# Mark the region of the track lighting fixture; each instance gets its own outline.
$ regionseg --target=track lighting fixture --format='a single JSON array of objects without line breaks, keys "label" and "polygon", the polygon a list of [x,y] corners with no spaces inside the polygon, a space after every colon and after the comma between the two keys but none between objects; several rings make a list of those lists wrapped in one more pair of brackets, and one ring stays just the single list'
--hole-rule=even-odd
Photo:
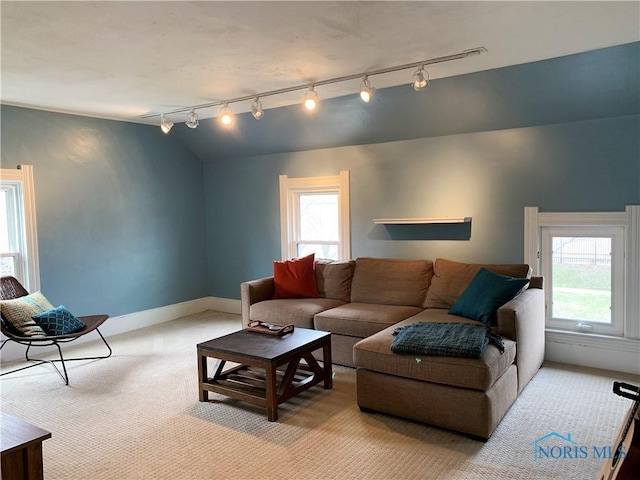
[{"label": "track lighting fixture", "polygon": [[220,121],[224,126],[228,126],[232,124],[233,122],[233,113],[231,109],[226,102],[220,112],[220,118],[219,116]]},{"label": "track lighting fixture", "polygon": [[163,113],[149,113],[140,117],[144,118],[161,117],[161,129],[165,134],[169,132],[173,126],[172,122],[166,120],[165,115],[172,115],[189,112],[189,118],[186,124],[189,128],[196,128],[199,122],[198,117],[194,110],[222,106],[218,120],[224,127],[233,124],[234,116],[229,104],[253,100],[250,110],[254,118],[258,120],[264,116],[264,112],[260,98],[307,90],[304,99],[304,105],[306,109],[313,110],[317,108],[319,99],[315,88],[331,84],[361,79],[360,96],[364,102],[369,102],[375,93],[375,89],[370,86],[369,77],[388,73],[414,69],[412,87],[417,91],[424,89],[429,83],[428,73],[424,70],[425,66],[456,60],[483,53],[487,51],[483,46],[450,55],[438,57],[416,62],[333,78],[313,82],[313,85],[305,84],[237,97],[223,101],[219,101],[188,107],[179,108]]},{"label": "track lighting fixture", "polygon": [[260,120],[264,115],[264,113],[262,105],[258,97],[256,97],[251,107],[251,112],[253,116],[256,120]]},{"label": "track lighting fixture", "polygon": [[189,118],[187,122],[185,122],[186,126],[193,129],[199,126],[199,119],[197,114],[196,114],[194,110],[192,110],[189,116]]},{"label": "track lighting fixture", "polygon": [[172,128],[174,124],[171,122],[167,121],[164,114],[162,114],[161,117],[161,126],[160,124],[161,129],[164,134],[168,134],[169,132]]},{"label": "track lighting fixture", "polygon": [[360,88],[360,96],[363,101],[368,103],[373,96],[375,89],[371,87],[368,78],[368,76],[364,76]]},{"label": "track lighting fixture", "polygon": [[304,100],[304,105],[306,109],[311,111],[315,109],[318,103],[318,96],[314,89],[314,86],[310,86],[308,91],[305,95]]},{"label": "track lighting fixture", "polygon": [[[424,70],[424,66],[420,65],[418,70],[414,72],[413,77],[413,81],[412,86],[415,91],[419,91],[425,88],[429,84],[428,73]],[[428,74],[425,79],[425,73]]]}]

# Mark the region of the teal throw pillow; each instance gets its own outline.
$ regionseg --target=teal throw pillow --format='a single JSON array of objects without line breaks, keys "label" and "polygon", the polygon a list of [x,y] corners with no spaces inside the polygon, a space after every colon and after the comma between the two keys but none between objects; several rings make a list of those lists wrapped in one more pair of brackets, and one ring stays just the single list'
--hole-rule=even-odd
[{"label": "teal throw pillow", "polygon": [[529,284],[529,279],[523,278],[518,278],[497,274],[485,268],[481,268],[469,285],[453,306],[449,309],[448,313],[479,321],[487,325],[494,323],[498,308],[512,299]]},{"label": "teal throw pillow", "polygon": [[58,306],[58,307],[33,315],[32,318],[47,334],[56,336],[74,333],[85,327],[85,324],[71,313],[62,305]]}]

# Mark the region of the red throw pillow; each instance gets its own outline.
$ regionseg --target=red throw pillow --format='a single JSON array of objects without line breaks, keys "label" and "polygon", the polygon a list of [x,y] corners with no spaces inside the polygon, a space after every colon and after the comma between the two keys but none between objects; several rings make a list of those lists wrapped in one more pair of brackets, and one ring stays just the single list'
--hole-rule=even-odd
[{"label": "red throw pillow", "polygon": [[274,298],[318,297],[319,295],[316,283],[314,259],[315,253],[301,258],[283,261],[274,261],[274,277],[275,293]]}]

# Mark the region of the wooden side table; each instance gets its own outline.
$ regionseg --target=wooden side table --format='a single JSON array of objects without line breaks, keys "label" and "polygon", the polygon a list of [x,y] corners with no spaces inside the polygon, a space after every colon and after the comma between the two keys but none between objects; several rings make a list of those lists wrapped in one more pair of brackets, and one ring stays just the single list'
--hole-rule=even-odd
[{"label": "wooden side table", "polygon": [[1,454],[1,471],[3,480],[39,480],[43,479],[42,441],[51,437],[51,433],[10,415],[0,412],[1,432],[0,438]]}]

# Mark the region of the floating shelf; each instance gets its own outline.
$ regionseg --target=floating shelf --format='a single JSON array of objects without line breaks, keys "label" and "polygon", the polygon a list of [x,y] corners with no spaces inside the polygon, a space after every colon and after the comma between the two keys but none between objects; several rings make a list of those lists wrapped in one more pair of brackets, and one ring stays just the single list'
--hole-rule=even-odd
[{"label": "floating shelf", "polygon": [[471,217],[426,217],[424,218],[395,218],[377,219],[373,219],[374,224],[383,224],[387,225],[392,224],[400,225],[421,224],[442,224],[463,223],[467,223],[471,222]]}]

